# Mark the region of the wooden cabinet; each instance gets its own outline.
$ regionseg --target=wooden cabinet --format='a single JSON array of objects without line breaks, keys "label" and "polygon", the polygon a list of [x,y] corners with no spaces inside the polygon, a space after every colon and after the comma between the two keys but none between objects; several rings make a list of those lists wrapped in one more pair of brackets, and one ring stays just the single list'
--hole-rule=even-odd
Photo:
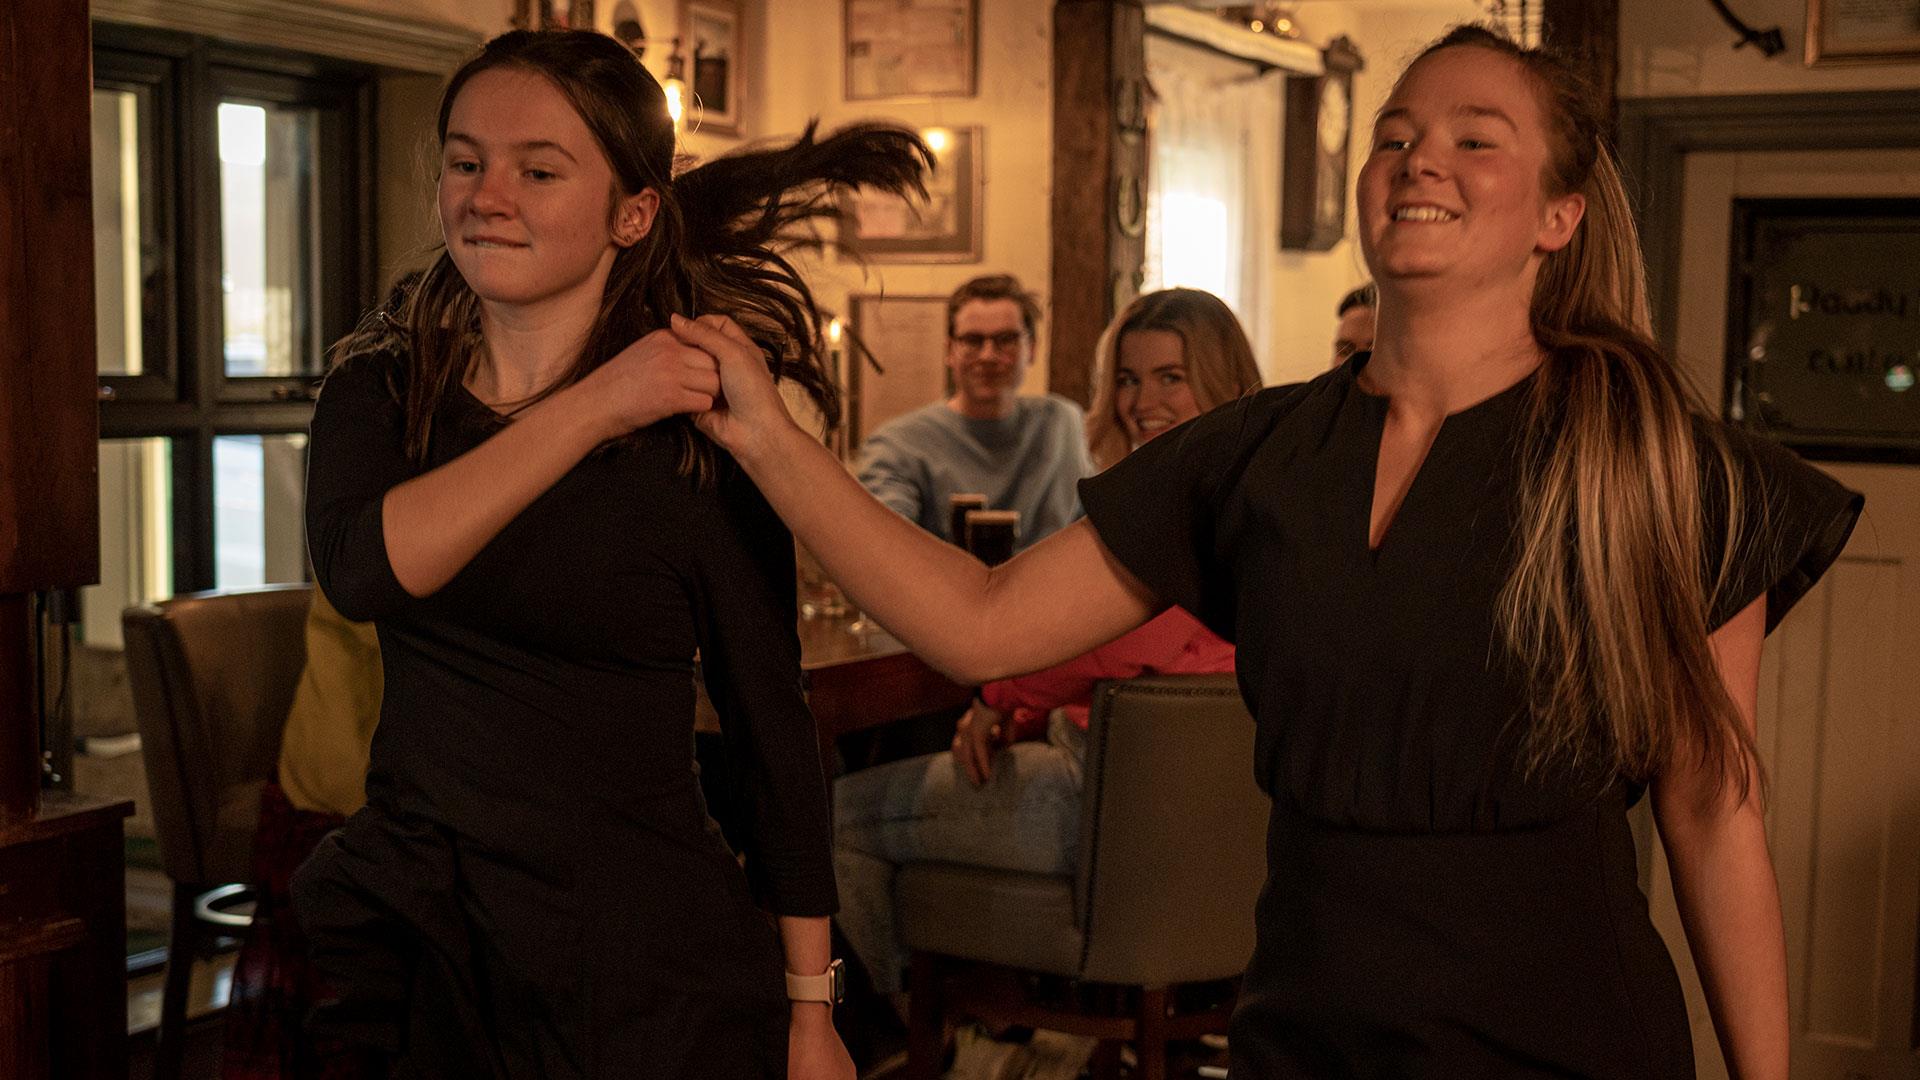
[{"label": "wooden cabinet", "polygon": [[123,821],[131,804],[41,793],[38,718],[35,713],[27,593],[92,583],[97,577],[97,429],[90,153],[90,33],[85,0],[36,0],[32,4],[0,3],[0,1077],[22,1080],[121,1080],[127,1072]]},{"label": "wooden cabinet", "polygon": [[54,1077],[64,1080],[122,1080],[127,1074],[123,820],[132,804],[51,793],[32,820],[0,829],[0,1076],[25,1080]]}]

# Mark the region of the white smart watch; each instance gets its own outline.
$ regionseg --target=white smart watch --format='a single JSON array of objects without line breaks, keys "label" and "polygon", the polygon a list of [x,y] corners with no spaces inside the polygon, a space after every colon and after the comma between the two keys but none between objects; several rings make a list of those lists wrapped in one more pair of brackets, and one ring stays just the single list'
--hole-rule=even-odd
[{"label": "white smart watch", "polygon": [[833,959],[824,973],[810,976],[797,975],[791,972],[785,974],[787,996],[792,1002],[823,1002],[832,1005],[841,1003],[845,996],[845,972],[843,959]]}]

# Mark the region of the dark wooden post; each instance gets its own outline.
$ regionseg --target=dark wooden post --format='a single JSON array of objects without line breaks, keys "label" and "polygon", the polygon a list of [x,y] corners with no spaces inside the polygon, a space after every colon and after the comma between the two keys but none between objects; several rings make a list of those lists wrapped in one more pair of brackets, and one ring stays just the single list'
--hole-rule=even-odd
[{"label": "dark wooden post", "polygon": [[1139,0],[1057,0],[1054,11],[1054,123],[1051,213],[1051,314],[1049,389],[1084,404],[1090,401],[1093,352],[1098,337],[1117,310],[1139,293],[1143,260],[1147,172],[1144,12]]},{"label": "dark wooden post", "polygon": [[0,3],[0,917],[0,1077],[96,1080],[126,1077],[124,875],[121,824],[131,805],[56,794],[41,800],[38,719],[33,707],[27,596],[35,591],[84,585],[97,580],[97,409],[90,172],[91,51],[87,0],[38,0],[32,4]]},{"label": "dark wooden post", "polygon": [[1603,95],[1610,136],[1616,114],[1617,89],[1619,70],[1619,0],[1544,0],[1542,24],[1543,43],[1583,62],[1587,75]]}]

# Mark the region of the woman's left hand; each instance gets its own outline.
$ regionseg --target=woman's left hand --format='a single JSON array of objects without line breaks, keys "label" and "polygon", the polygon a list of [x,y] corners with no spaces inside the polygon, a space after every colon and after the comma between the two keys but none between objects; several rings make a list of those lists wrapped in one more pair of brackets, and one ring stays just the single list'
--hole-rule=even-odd
[{"label": "woman's left hand", "polygon": [[832,1022],[831,1007],[822,1002],[795,1002],[790,1005],[788,1080],[856,1080],[856,1069]]}]

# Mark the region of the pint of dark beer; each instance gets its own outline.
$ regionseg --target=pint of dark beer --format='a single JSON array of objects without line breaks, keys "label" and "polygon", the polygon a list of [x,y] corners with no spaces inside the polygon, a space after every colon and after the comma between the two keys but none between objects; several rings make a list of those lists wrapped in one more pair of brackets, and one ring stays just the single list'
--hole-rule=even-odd
[{"label": "pint of dark beer", "polygon": [[1012,510],[970,510],[965,515],[966,549],[990,567],[1005,562],[1014,554],[1020,514]]},{"label": "pint of dark beer", "polygon": [[952,543],[967,548],[966,518],[969,511],[987,509],[987,496],[979,493],[954,493],[950,497],[949,535]]}]

